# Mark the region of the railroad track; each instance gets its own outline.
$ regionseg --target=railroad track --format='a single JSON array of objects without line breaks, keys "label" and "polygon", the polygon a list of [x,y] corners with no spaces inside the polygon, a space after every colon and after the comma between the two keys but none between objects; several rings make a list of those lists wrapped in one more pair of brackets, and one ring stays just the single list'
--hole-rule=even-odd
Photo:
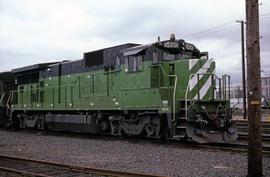
[{"label": "railroad track", "polygon": [[[233,143],[219,143],[201,144],[191,142],[187,142],[179,144],[173,142],[172,144],[173,146],[177,146],[179,148],[187,148],[199,150],[208,150],[212,152],[214,151],[219,152],[223,151],[224,152],[243,153],[241,154],[247,155],[248,153],[248,144],[246,143],[235,142]],[[270,146],[267,146],[263,145],[262,148],[262,153],[264,157],[270,157]]]},{"label": "railroad track", "polygon": [[[238,134],[239,138],[242,139],[247,139],[248,137],[248,121],[246,120],[237,120],[236,123],[237,128],[239,133]],[[262,121],[261,124],[262,140],[265,141],[270,141],[270,121],[266,120],[268,121]]]},{"label": "railroad track", "polygon": [[149,174],[129,172],[118,171],[114,170],[108,170],[96,168],[92,168],[80,166],[77,166],[52,162],[37,160],[23,158],[11,156],[3,155],[0,154],[0,176],[11,176],[44,177],[71,177],[75,177],[77,176],[84,177],[82,176],[103,177],[111,176],[116,177],[161,177],[163,176]]},{"label": "railroad track", "polygon": [[[247,153],[248,151],[248,145],[246,144],[242,144],[236,143],[238,144],[230,143],[224,143],[220,144],[212,144],[198,145],[198,148],[202,148],[209,149],[213,150],[213,149],[217,150],[226,151]],[[262,149],[262,154],[265,156],[269,157],[270,155],[270,147],[268,146],[263,146]]]},{"label": "railroad track", "polygon": [[[189,141],[184,142],[184,141],[180,142],[175,140],[172,140],[162,141],[158,139],[144,139],[137,137],[117,137],[119,138],[112,136],[102,136],[101,135],[97,136],[90,137],[91,138],[102,140],[109,141],[119,140],[128,141],[132,143],[143,143],[141,144],[147,143],[169,146],[177,148],[186,148],[200,150],[219,151],[229,151],[231,152],[247,154],[248,150],[248,146],[246,142],[247,141],[237,141],[233,143],[219,143],[203,144],[199,144],[195,142]],[[66,165],[67,168],[74,167],[76,168],[70,168],[76,171],[76,170],[87,171],[86,175],[91,174],[99,174],[97,175],[104,176],[158,176],[156,175],[152,175],[136,173],[131,175],[126,175],[129,173],[124,172],[124,175],[119,174],[117,175],[111,175],[107,173],[104,175],[101,174],[103,173],[96,173],[95,171],[91,173],[91,168],[85,167],[78,167],[70,165]],[[85,138],[89,138],[89,136],[90,135],[84,134],[67,134],[60,132],[48,132],[43,134],[46,134],[44,135],[63,136],[67,136]],[[262,152],[264,156],[270,157],[270,146],[263,146],[262,148]],[[0,154],[0,168],[2,159]],[[58,165],[63,166],[63,163]],[[27,133],[33,133],[31,131]],[[244,125],[242,126],[248,126],[246,125],[248,124]],[[76,176],[74,175],[69,175],[72,176]],[[36,131],[33,132],[36,133]],[[44,162],[47,163],[49,162]]]}]

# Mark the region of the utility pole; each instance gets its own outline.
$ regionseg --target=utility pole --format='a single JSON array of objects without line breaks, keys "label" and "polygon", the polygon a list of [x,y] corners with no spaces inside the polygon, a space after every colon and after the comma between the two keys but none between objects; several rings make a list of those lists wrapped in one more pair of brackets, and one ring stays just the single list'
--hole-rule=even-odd
[{"label": "utility pole", "polygon": [[259,19],[259,7],[258,0],[246,0],[246,35],[247,63],[247,77],[248,99],[248,139],[249,137],[248,144],[248,177],[259,176],[263,176],[262,167],[262,150],[261,127],[261,77],[260,56]]},{"label": "utility pole", "polygon": [[242,80],[243,96],[243,110],[244,112],[243,119],[246,119],[246,84],[245,67],[245,55],[244,38],[244,21],[242,20],[238,20],[235,22],[241,23],[241,40],[242,56]]}]

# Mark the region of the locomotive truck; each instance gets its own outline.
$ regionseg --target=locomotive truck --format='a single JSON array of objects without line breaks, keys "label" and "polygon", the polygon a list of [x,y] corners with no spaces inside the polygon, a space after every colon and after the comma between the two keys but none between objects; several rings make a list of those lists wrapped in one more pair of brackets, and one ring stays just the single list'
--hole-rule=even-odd
[{"label": "locomotive truck", "polygon": [[[102,134],[140,136],[181,140],[190,140],[201,143],[222,142],[234,141],[237,137],[237,130],[232,120],[229,98],[230,76],[224,75],[219,79],[215,73],[215,62],[208,58],[208,53],[199,51],[196,46],[181,39],[177,41],[173,34],[169,40],[159,41],[145,45],[129,43],[82,54],[84,59],[49,63],[42,63],[14,69],[10,72],[14,77],[15,90],[11,89],[2,94],[1,103],[1,110],[5,110],[5,115],[0,118],[5,125],[23,128],[30,128]],[[217,88],[220,94],[214,95]]]}]

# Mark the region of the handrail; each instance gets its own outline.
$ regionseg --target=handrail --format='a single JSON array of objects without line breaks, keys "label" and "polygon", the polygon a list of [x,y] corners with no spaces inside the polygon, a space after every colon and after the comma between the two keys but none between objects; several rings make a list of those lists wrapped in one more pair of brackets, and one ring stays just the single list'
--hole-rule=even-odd
[{"label": "handrail", "polygon": [[190,86],[190,81],[193,76],[197,74],[195,73],[196,74],[191,74],[188,81],[188,85],[186,89],[185,96],[185,116],[186,120],[188,116],[187,113],[188,115],[187,111],[188,113],[187,104],[187,98],[188,90]]},{"label": "handrail", "polygon": [[171,77],[175,77],[174,87],[173,98],[173,117],[172,121],[174,122],[176,117],[175,114],[176,110],[175,112],[176,107],[175,109],[176,105],[175,104],[176,94],[177,80],[177,75],[168,75]]},{"label": "handrail", "polygon": [[[230,90],[231,82],[230,75],[226,75],[225,73],[224,77],[225,75],[225,81],[227,77],[228,79],[228,93],[229,91],[228,96],[228,100],[230,100],[230,92],[231,88]],[[227,87],[224,89],[227,90]]]},{"label": "handrail", "polygon": [[0,100],[0,104],[1,104],[6,93],[7,92],[4,92]]},{"label": "handrail", "polygon": [[11,91],[11,96],[10,103],[12,104],[14,97],[13,99],[14,95],[14,93],[15,92]]},{"label": "handrail", "polygon": [[6,105],[6,106],[10,106],[8,104],[10,99],[12,95],[12,93],[10,93],[7,100]]},{"label": "handrail", "polygon": [[[223,74],[221,78],[215,77],[217,78],[219,82],[218,91],[218,98],[215,99],[221,99],[230,100],[231,86],[231,81],[230,76],[225,74],[224,76]],[[227,92],[228,90],[228,94]]]},{"label": "handrail", "polygon": [[[215,74],[211,73],[193,73],[195,74],[191,74],[189,78],[188,83],[185,94],[185,117],[187,120],[188,116],[188,106],[187,101],[188,91],[190,87],[190,82],[191,78],[195,76],[196,75],[200,76],[200,75],[204,76],[202,75],[212,75],[216,77],[217,78],[218,78]],[[213,84],[212,82],[214,81],[212,81],[211,84]],[[195,99],[190,100],[192,101]],[[198,82],[199,84],[199,79]],[[198,91],[199,93],[199,90]]]},{"label": "handrail", "polygon": [[12,93],[14,92],[10,92],[6,105],[6,115],[9,116],[10,105],[9,104],[10,98],[14,96],[13,95]]},{"label": "handrail", "polygon": [[167,75],[164,70],[163,66],[160,64],[159,65],[164,75],[164,76],[168,76]]}]

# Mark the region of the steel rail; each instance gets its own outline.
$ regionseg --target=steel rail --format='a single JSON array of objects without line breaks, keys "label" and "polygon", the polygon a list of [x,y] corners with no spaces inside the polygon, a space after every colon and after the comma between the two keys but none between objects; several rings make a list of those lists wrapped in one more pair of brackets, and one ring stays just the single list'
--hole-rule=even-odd
[{"label": "steel rail", "polygon": [[46,175],[35,173],[34,173],[26,171],[14,169],[10,168],[0,167],[0,174],[1,176],[1,172],[5,174],[6,174],[5,177],[6,175],[11,173],[12,174],[16,174],[21,176],[34,177],[51,177]]},{"label": "steel rail", "polygon": [[[248,137],[248,122],[245,118],[245,120],[233,120],[237,123],[236,124],[238,131],[238,135],[240,139],[247,139]],[[269,141],[270,139],[270,124],[269,120],[265,120],[267,121],[263,121],[261,122],[261,126],[262,140],[265,141]]]},{"label": "steel rail", "polygon": [[[8,160],[13,160],[18,161],[24,163],[31,163],[39,165],[47,165],[51,167],[57,167],[58,172],[60,167],[60,170],[68,170],[73,173],[83,173],[86,175],[92,174],[97,175],[105,176],[124,177],[165,177],[165,176],[150,174],[135,172],[128,172],[122,171],[112,170],[97,168],[91,168],[83,166],[79,166],[68,164],[64,164],[55,162],[51,162],[42,160],[37,160],[19,157],[12,156],[1,154],[0,155],[0,171],[4,171],[6,172],[19,174],[27,176],[37,176],[44,177],[48,177],[52,176],[45,173],[47,172],[41,173],[43,172],[39,172],[35,173],[30,170],[35,168],[35,166],[34,166],[29,170],[30,169],[23,170],[25,169],[16,169],[16,167],[2,167],[3,165],[3,159]],[[49,172],[53,172],[51,171],[46,171]],[[51,175],[54,176],[58,176],[56,175]],[[72,174],[69,176],[73,176]]]},{"label": "steel rail", "polygon": [[[248,149],[248,145],[247,144],[243,144],[225,143],[207,144],[191,144],[187,143],[186,146],[192,148],[205,149],[214,150],[225,151],[229,151],[240,152],[247,153]],[[268,146],[264,146],[263,145],[262,150],[263,155],[268,156],[270,156],[270,147]]]}]

